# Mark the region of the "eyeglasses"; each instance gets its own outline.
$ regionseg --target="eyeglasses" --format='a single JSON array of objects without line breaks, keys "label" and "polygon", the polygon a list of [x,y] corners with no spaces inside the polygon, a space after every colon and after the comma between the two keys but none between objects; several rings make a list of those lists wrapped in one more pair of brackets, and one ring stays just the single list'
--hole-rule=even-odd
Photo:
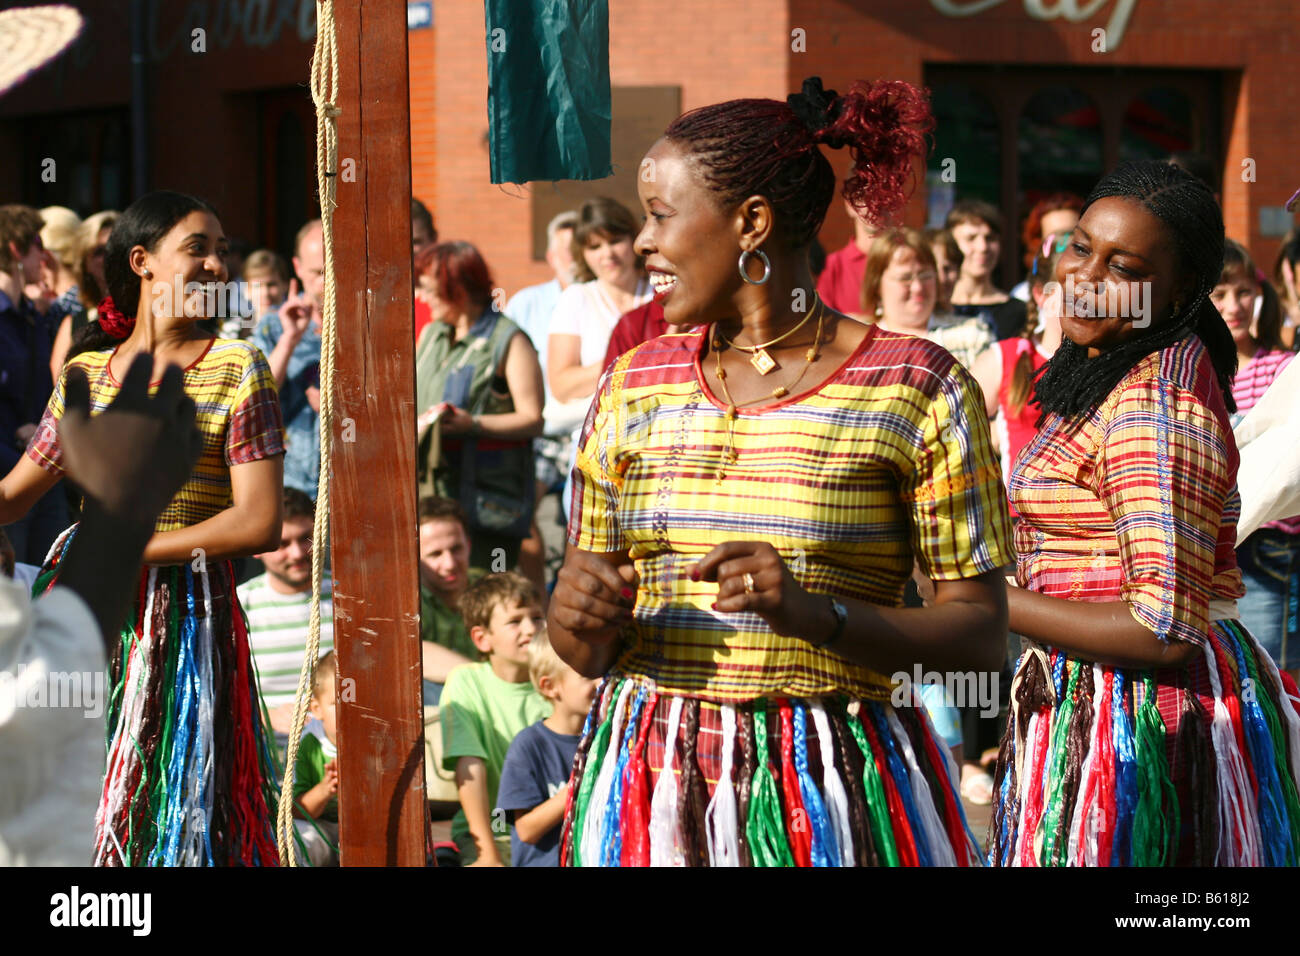
[{"label": "eyeglasses", "polygon": [[916,282],[924,284],[937,280],[937,273],[933,271],[926,271],[919,273],[910,273],[899,276],[886,274],[886,278],[894,282],[909,286]]}]

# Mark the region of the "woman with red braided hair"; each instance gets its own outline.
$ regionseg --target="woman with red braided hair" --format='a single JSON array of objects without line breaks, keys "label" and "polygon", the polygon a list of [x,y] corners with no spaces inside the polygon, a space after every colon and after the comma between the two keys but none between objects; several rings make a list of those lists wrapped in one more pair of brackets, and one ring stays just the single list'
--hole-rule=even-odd
[{"label": "woman with red braided hair", "polygon": [[[248,342],[215,338],[198,327],[214,285],[226,281],[226,239],[213,209],[199,199],[171,192],[154,192],[140,198],[119,218],[104,250],[108,297],[100,303],[98,321],[81,330],[26,454],[0,483],[0,524],[20,515],[64,474],[58,427],[69,392],[68,370],[79,369],[81,399],[96,415],[112,403],[134,358],[151,354],[156,381],[170,364],[182,368],[185,395],[196,407],[203,448],[190,478],[159,517],[144,553],[144,569],[118,640],[110,643],[107,768],[95,823],[95,847],[86,847],[86,861],[105,866],[172,865],[275,865],[277,860],[268,807],[277,790],[261,723],[244,616],[238,602],[231,559],[277,548],[281,526],[283,433],[279,401],[266,359]],[[55,584],[77,526],[57,539],[34,586],[39,593]]]},{"label": "woman with red braided hair", "polygon": [[[998,570],[1011,561],[1006,505],[978,388],[952,356],[931,342],[866,325],[828,308],[817,298],[806,255],[836,190],[835,176],[820,147],[849,148],[854,161],[843,195],[869,219],[885,223],[905,202],[909,177],[933,121],[924,94],[902,82],[859,83],[841,97],[814,78],[787,101],[737,100],[696,110],[677,119],[647,154],[637,183],[647,220],[636,241],[672,331],[621,356],[601,381],[582,433],[574,479],[568,551],[550,606],[550,638],[561,657],[586,676],[606,676],[574,762],[561,856],[568,865],[972,865],[979,860],[954,789],[955,767],[900,672],[997,670],[1006,633],[1005,589]],[[936,583],[933,606],[906,610],[901,597],[915,560]]]}]

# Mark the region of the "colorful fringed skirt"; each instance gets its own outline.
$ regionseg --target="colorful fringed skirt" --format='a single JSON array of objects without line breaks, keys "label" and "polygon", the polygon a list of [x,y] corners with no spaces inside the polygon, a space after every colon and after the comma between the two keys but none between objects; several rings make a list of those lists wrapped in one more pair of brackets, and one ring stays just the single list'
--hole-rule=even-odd
[{"label": "colorful fringed skirt", "polygon": [[844,698],[760,699],[735,706],[658,693],[649,679],[608,677],[588,716],[574,764],[562,834],[561,866],[773,866],[980,865],[980,854],[968,828],[955,787],[957,770],[946,747],[934,731],[918,698],[912,708]]},{"label": "colorful fringed skirt", "polygon": [[[195,571],[191,565],[145,566],[117,647],[110,651],[106,770],[95,826],[94,864],[102,866],[177,865],[276,865],[278,860],[269,808],[275,805],[276,784],[271,754],[259,718],[257,688],[250,657],[245,618],[237,600],[233,566],[225,560]],[[76,530],[76,525],[56,540],[33,590],[41,593],[56,582],[61,563]]]},{"label": "colorful fringed skirt", "polygon": [[1029,645],[1019,662],[1012,686],[1012,716],[1001,746],[996,783],[997,805],[991,822],[989,863],[1010,866],[1081,865],[1295,865],[1300,859],[1300,720],[1288,686],[1268,655],[1236,620],[1213,621],[1202,658],[1184,669],[1148,671],[1115,669],[1071,658],[1059,650]]}]

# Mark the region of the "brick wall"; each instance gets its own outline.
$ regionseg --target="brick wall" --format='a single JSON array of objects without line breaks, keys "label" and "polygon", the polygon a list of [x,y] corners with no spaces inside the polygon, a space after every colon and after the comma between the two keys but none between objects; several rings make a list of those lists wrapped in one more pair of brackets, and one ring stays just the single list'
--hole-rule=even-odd
[{"label": "brick wall", "polygon": [[[414,80],[412,96],[412,144],[428,137],[431,126],[438,157],[437,169],[426,172],[419,157],[414,160],[417,189],[429,193],[441,238],[464,239],[480,247],[498,282],[510,295],[523,286],[551,278],[546,264],[532,260],[530,188],[547,188],[547,184],[523,187],[490,185],[487,134],[485,26],[482,7],[475,3],[442,3],[436,7],[436,77],[433,115],[416,115]],[[610,72],[614,86],[680,85],[683,110],[738,96],[782,96],[786,93],[788,42],[786,0],[669,0],[656,4],[610,3]],[[424,71],[412,45],[412,75]]]}]

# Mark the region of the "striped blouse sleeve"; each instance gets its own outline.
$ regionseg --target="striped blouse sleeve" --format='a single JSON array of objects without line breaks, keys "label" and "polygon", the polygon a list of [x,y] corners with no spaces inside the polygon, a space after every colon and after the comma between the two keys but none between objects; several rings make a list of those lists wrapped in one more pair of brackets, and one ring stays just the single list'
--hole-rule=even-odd
[{"label": "striped blouse sleeve", "polygon": [[66,375],[70,365],[66,365],[59,376],[36,431],[26,451],[28,457],[45,470],[55,474],[62,475],[64,471],[62,464],[62,453],[58,438],[58,423],[64,411]]},{"label": "striped blouse sleeve", "polygon": [[1214,414],[1197,395],[1163,377],[1153,376],[1125,385],[1108,401],[1097,475],[1099,496],[1114,521],[1123,575],[1121,593],[1135,619],[1163,641],[1174,639],[1203,644],[1207,630],[1216,546],[1221,520],[1234,484],[1228,470],[1228,437]]},{"label": "striped blouse sleeve", "polygon": [[974,577],[1014,562],[1007,498],[992,445],[983,400],[974,379],[962,368],[955,364],[925,411],[914,453],[915,470],[902,481],[901,498],[909,510],[913,551],[923,571],[933,580],[956,580]]},{"label": "striped blouse sleeve", "polygon": [[231,418],[226,438],[225,458],[226,464],[232,466],[271,457],[285,452],[283,422],[279,395],[268,365],[260,350],[251,349],[250,358],[241,377],[231,411]]},{"label": "striped blouse sleeve", "polygon": [[619,461],[623,401],[620,387],[631,352],[626,353],[603,376],[580,434],[576,461],[572,474],[568,542],[580,549],[601,554],[625,550],[618,512],[619,500],[624,484],[623,466]]}]

